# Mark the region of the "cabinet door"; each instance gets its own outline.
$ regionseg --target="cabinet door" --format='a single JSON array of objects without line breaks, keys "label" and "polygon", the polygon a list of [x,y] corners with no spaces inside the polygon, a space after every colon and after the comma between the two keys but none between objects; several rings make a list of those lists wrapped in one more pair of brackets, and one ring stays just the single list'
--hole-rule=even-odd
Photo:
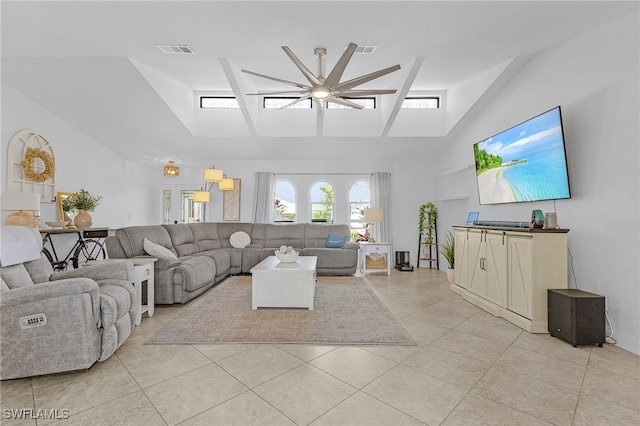
[{"label": "cabinet door", "polygon": [[532,268],[532,241],[530,237],[519,237],[509,236],[508,241],[508,255],[509,259],[508,274],[508,309],[531,320],[532,318],[533,307]]},{"label": "cabinet door", "polygon": [[486,277],[486,292],[484,297],[502,307],[507,308],[507,278],[508,274],[507,257],[507,238],[504,233],[486,233],[484,239],[484,244],[486,252],[483,267]]},{"label": "cabinet door", "polygon": [[486,291],[486,278],[484,270],[483,270],[485,262],[484,258],[486,253],[485,246],[483,241],[485,234],[482,232],[470,231],[468,235],[469,255],[469,271],[470,275],[469,280],[468,290],[482,297],[485,297]]},{"label": "cabinet door", "polygon": [[455,229],[454,239],[455,249],[455,284],[463,288],[468,288],[469,282],[469,249],[467,235],[468,233],[466,229],[462,230]]}]

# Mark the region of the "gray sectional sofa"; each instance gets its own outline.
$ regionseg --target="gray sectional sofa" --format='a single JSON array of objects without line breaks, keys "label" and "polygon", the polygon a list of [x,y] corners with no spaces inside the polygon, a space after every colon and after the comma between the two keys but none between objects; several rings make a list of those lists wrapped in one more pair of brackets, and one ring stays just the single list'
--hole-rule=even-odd
[{"label": "gray sectional sofa", "polygon": [[[154,267],[155,279],[155,303],[160,304],[184,303],[201,294],[229,275],[249,273],[251,268],[269,256],[282,245],[291,246],[300,252],[300,256],[317,256],[317,274],[322,275],[350,275],[356,272],[358,260],[358,243],[347,241],[343,248],[325,248],[328,234],[336,236],[350,235],[348,225],[308,224],[259,224],[232,222],[204,222],[206,223],[139,226],[117,229],[114,236],[107,237],[106,243],[109,258],[128,258],[150,256],[143,247],[146,239],[169,250],[172,255],[159,258]],[[232,234],[242,231],[250,236],[250,243],[243,247],[232,247]]]}]

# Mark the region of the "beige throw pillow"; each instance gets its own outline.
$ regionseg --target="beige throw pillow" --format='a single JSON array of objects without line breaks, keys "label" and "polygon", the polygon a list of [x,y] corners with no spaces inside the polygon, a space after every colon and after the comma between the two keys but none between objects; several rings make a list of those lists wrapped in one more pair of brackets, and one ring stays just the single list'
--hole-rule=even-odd
[{"label": "beige throw pillow", "polygon": [[145,252],[151,256],[159,258],[167,258],[173,260],[178,260],[177,256],[172,252],[168,249],[145,238],[144,237],[143,243],[143,247]]}]

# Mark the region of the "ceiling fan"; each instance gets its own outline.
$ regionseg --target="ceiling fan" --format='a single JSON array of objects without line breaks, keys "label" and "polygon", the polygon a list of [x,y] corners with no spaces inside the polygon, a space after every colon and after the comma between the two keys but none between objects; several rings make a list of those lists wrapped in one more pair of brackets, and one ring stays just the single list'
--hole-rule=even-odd
[{"label": "ceiling fan", "polygon": [[318,74],[314,75],[295,55],[288,46],[281,47],[303,74],[310,84],[298,83],[273,77],[243,69],[242,72],[293,86],[300,90],[279,91],[252,93],[247,95],[282,95],[291,94],[300,96],[295,100],[281,108],[286,108],[310,98],[316,102],[320,112],[323,110],[324,101],[342,105],[360,110],[363,106],[344,98],[354,98],[396,93],[396,90],[353,90],[355,87],[400,69],[400,65],[396,65],[343,82],[339,82],[343,73],[357,47],[356,43],[349,43],[339,60],[326,78],[324,76],[324,58],[326,54],[326,48],[314,48],[314,53],[318,58]]}]

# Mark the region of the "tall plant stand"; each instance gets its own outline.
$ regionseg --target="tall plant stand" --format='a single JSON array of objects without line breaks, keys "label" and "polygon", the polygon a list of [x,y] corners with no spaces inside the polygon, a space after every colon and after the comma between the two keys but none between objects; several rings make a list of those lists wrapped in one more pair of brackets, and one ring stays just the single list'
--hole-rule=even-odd
[{"label": "tall plant stand", "polygon": [[433,221],[433,225],[427,226],[425,224],[423,231],[419,236],[417,266],[419,269],[421,261],[428,264],[429,269],[439,269],[439,253],[437,241],[437,226],[436,221]]}]

